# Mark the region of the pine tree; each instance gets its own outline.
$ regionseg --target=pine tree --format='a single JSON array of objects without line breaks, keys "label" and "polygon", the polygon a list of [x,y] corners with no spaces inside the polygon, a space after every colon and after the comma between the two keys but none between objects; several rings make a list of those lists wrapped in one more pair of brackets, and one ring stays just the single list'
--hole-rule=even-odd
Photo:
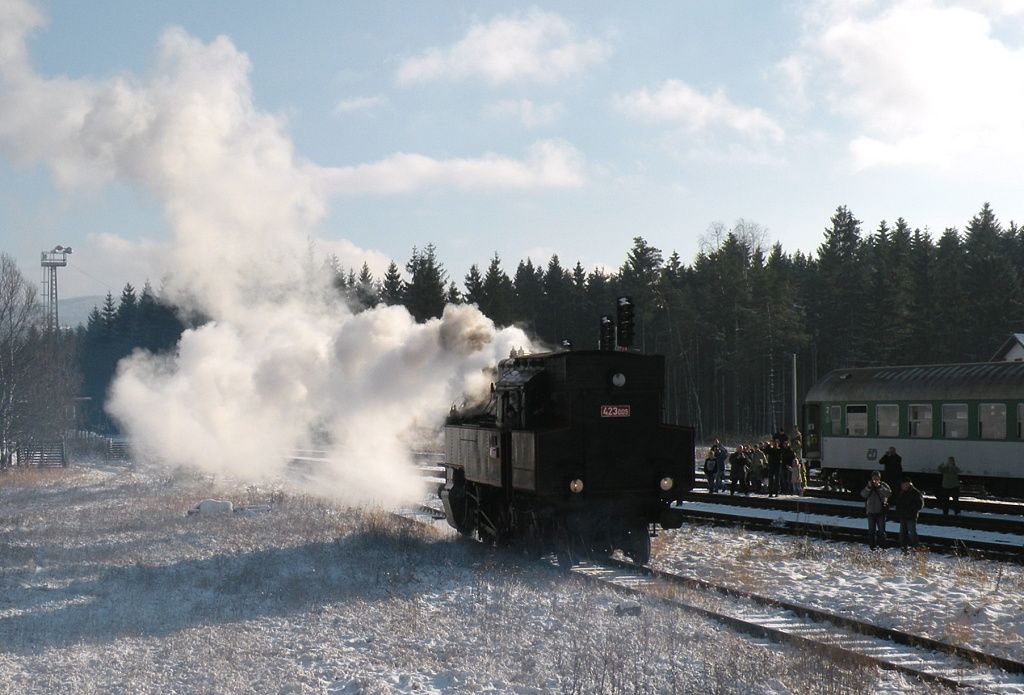
[{"label": "pine tree", "polygon": [[487,271],[483,279],[479,304],[480,309],[497,325],[501,326],[510,325],[513,320],[512,306],[513,300],[513,291],[512,282],[501,267],[501,259],[496,252],[491,260]]},{"label": "pine tree", "polygon": [[127,282],[123,289],[118,307],[115,314],[115,334],[124,347],[129,350],[136,345],[138,317],[138,302],[134,287]]},{"label": "pine tree", "polygon": [[543,271],[533,265],[532,260],[528,258],[524,261],[519,261],[513,282],[514,294],[512,309],[515,320],[520,323],[529,331],[536,334],[538,330],[538,317],[542,310],[543,292]]},{"label": "pine tree", "polygon": [[970,340],[969,327],[968,303],[963,295],[964,279],[964,255],[962,241],[958,229],[946,228],[936,246],[931,292],[934,299],[934,311],[932,319],[938,330],[932,345],[934,351],[932,356],[936,362],[949,362],[964,361],[969,350],[968,344]]},{"label": "pine tree", "polygon": [[1021,296],[1019,270],[1013,265],[1014,240],[1004,233],[989,204],[985,203],[982,209],[968,224],[963,244],[964,258],[964,280],[960,302],[966,306],[964,321],[969,340],[965,341],[963,355],[958,358],[974,361],[987,361],[1009,333],[1018,330],[1024,317],[1024,301]]},{"label": "pine tree", "polygon": [[101,339],[109,343],[112,342],[116,333],[116,323],[117,309],[111,292],[109,290],[105,297],[103,307],[100,312],[102,321],[101,324],[102,328]]},{"label": "pine tree", "polygon": [[654,335],[655,327],[651,325],[656,313],[655,292],[662,263],[662,251],[650,245],[643,237],[638,236],[633,238],[633,246],[619,272],[620,287],[624,294],[632,297],[635,307],[637,343],[641,351],[647,351],[647,335]]},{"label": "pine tree", "polygon": [[421,322],[431,318],[441,317],[445,305],[447,274],[436,258],[436,248],[430,243],[420,252],[414,247],[411,258],[406,267],[411,279],[405,289],[405,305],[414,318]]},{"label": "pine tree", "polygon": [[483,294],[483,280],[477,265],[473,264],[465,278],[464,284],[465,290],[464,299],[467,304],[474,304],[479,307],[481,303]]},{"label": "pine tree", "polygon": [[811,324],[814,328],[820,363],[826,369],[863,365],[868,360],[865,347],[871,339],[869,318],[865,309],[865,289],[867,285],[860,223],[845,206],[840,206],[831,219],[831,226],[826,229],[825,241],[819,246],[815,290],[810,300]]},{"label": "pine tree", "polygon": [[911,290],[907,341],[903,348],[900,363],[911,364],[925,364],[938,362],[940,332],[935,320],[935,298],[933,292],[934,279],[933,278],[936,249],[929,234],[916,228],[910,238],[908,264]]},{"label": "pine tree", "polygon": [[570,293],[571,281],[568,274],[561,265],[558,257],[555,253],[550,259],[542,280],[543,294],[541,302],[541,312],[538,317],[538,334],[544,339],[553,344],[559,344],[562,340],[569,339],[567,315],[571,308],[570,303]]},{"label": "pine tree", "polygon": [[446,304],[455,304],[455,305],[463,303],[462,295],[454,282],[450,282],[445,299]]},{"label": "pine tree", "polygon": [[379,294],[379,289],[372,273],[367,263],[364,261],[358,276],[354,278],[354,283],[352,289],[353,296],[359,307],[371,307],[377,303]]},{"label": "pine tree", "polygon": [[387,269],[380,290],[380,301],[387,305],[398,305],[403,303],[405,291],[405,285],[400,271],[396,263],[392,260]]},{"label": "pine tree", "polygon": [[578,260],[571,272],[569,294],[569,307],[566,319],[568,325],[567,332],[567,337],[574,346],[587,347],[595,336],[592,319],[596,314],[596,310],[590,307],[587,292],[587,272]]}]

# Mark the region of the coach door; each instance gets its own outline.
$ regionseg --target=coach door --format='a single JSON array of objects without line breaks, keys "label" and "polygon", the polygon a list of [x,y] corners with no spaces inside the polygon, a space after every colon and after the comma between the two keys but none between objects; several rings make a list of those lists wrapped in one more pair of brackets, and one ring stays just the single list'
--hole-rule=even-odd
[{"label": "coach door", "polygon": [[804,410],[804,429],[803,456],[808,459],[820,461],[821,455],[820,429],[821,425],[821,408],[820,404],[806,404]]}]

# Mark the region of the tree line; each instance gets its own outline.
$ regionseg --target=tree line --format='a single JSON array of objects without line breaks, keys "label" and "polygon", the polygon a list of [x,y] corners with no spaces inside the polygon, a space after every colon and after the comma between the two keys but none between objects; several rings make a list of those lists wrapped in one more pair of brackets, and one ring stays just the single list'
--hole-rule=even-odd
[{"label": "tree line", "polygon": [[[1003,226],[987,203],[962,229],[948,228],[936,237],[899,218],[868,230],[845,205],[835,210],[814,253],[786,252],[779,242],[769,245],[765,228],[742,220],[731,227],[713,225],[703,237],[700,250],[689,264],[674,251],[667,254],[637,235],[617,270],[585,269],[579,262],[567,267],[556,254],[544,265],[525,259],[507,267],[496,252],[484,265],[474,264],[458,283],[449,276],[433,244],[414,249],[403,270],[393,261],[379,279],[367,268],[343,269],[335,257],[323,264],[335,287],[356,312],[378,304],[404,305],[419,322],[441,315],[447,303],[473,303],[498,325],[518,325],[550,347],[568,339],[577,350],[597,347],[600,315],[614,313],[616,296],[629,295],[635,300],[635,349],[666,355],[666,405],[669,421],[695,425],[700,437],[759,435],[789,424],[794,355],[799,398],[820,375],[839,367],[988,360],[1003,341],[1024,322],[1024,231],[1014,223]],[[17,426],[11,414],[30,383],[42,384],[49,364],[50,381],[70,391],[64,401],[78,397],[85,427],[99,431],[115,431],[102,406],[119,360],[138,347],[157,353],[173,350],[185,326],[200,323],[202,318],[183,319],[147,284],[140,293],[127,284],[116,301],[110,292],[84,325],[46,342],[30,316],[39,308],[27,281],[3,283],[5,277],[21,277],[5,254],[0,287],[0,384],[0,437],[9,442]],[[55,358],[25,358],[46,350],[64,355],[74,369],[54,371]],[[16,305],[37,306],[23,315],[10,308]],[[13,379],[14,372],[36,374]]]},{"label": "tree line", "polygon": [[1024,231],[1013,222],[1003,226],[987,202],[963,229],[949,227],[936,237],[900,218],[869,229],[845,206],[838,207],[824,230],[823,240],[814,253],[786,253],[779,242],[768,246],[764,227],[741,220],[731,228],[713,224],[693,261],[687,265],[674,250],[667,255],[638,235],[618,270],[586,269],[578,262],[567,268],[556,254],[543,266],[521,259],[510,273],[495,253],[485,267],[473,264],[460,286],[450,279],[432,245],[413,250],[404,278],[394,261],[378,281],[364,264],[360,272],[336,272],[335,284],[359,307],[379,302],[404,305],[420,321],[440,315],[446,302],[472,302],[499,325],[518,324],[551,347],[569,339],[577,349],[597,346],[599,316],[614,313],[615,297],[629,294],[636,304],[636,349],[667,356],[667,407],[670,420],[695,425],[703,438],[719,433],[759,435],[791,423],[793,364],[795,355],[798,399],[825,372],[839,367],[988,361],[1007,336],[1024,325]]}]

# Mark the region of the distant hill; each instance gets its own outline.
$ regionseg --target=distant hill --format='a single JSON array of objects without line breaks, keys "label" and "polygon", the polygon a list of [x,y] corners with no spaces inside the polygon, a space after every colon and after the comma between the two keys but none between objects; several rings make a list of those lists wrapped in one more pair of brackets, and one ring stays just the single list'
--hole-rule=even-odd
[{"label": "distant hill", "polygon": [[95,296],[85,296],[58,300],[59,321],[62,326],[73,328],[87,322],[88,316],[94,307],[102,307],[105,297],[101,295]]}]

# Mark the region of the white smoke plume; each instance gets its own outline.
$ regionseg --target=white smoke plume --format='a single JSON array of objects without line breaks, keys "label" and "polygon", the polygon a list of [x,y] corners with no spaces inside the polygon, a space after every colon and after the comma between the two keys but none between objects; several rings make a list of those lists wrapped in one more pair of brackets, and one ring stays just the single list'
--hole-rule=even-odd
[{"label": "white smoke plume", "polygon": [[[6,0],[0,8],[0,148],[17,160],[47,162],[58,184],[74,186],[120,181],[144,187],[161,202],[172,232],[165,288],[175,302],[200,310],[213,320],[183,335],[176,356],[163,359],[139,352],[120,364],[107,406],[139,448],[151,460],[250,477],[274,476],[282,471],[290,451],[310,445],[315,434],[332,443],[331,462],[316,483],[351,501],[404,499],[417,490],[404,437],[412,426],[438,423],[452,402],[487,389],[482,369],[529,340],[517,329],[498,330],[473,307],[447,307],[442,318],[417,325],[403,308],[383,307],[353,315],[309,266],[308,242],[338,185],[338,171],[297,158],[280,119],[257,110],[251,99],[248,58],[222,36],[206,44],[175,28],[163,34],[152,74],[143,79],[123,76],[104,81],[41,77],[31,66],[26,38],[44,24],[40,12],[23,0]],[[512,185],[521,186],[534,165],[527,162],[515,171]],[[539,181],[550,179],[552,162],[542,159],[535,167]]]}]

